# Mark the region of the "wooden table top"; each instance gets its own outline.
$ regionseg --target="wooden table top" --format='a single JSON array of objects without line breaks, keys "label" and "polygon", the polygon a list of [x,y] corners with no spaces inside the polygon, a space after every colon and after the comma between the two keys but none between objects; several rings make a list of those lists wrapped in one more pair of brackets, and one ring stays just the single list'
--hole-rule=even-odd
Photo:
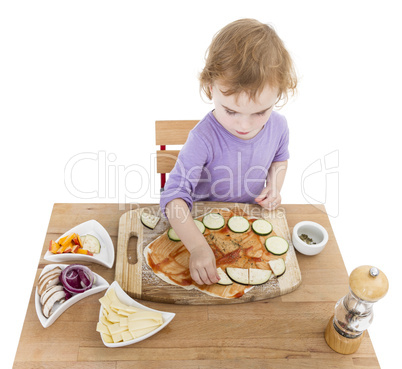
[{"label": "wooden table top", "polygon": [[[167,327],[147,340],[121,348],[108,348],[104,346],[96,329],[100,305],[98,300],[105,292],[90,296],[77,303],[64,312],[53,325],[45,329],[41,325],[35,311],[34,296],[36,281],[44,266],[50,263],[43,259],[50,240],[55,239],[67,230],[87,220],[94,219],[101,223],[109,233],[116,248],[119,219],[122,214],[137,207],[121,204],[55,204],[52,213],[44,243],[14,363],[14,368],[92,368],[97,369],[116,368],[120,369],[129,368],[247,368],[347,368],[380,367],[367,331],[358,352],[351,355],[341,355],[331,350],[327,345],[324,338],[325,327],[333,313],[336,301],[348,292],[348,275],[327,215],[323,206],[302,205],[283,205],[291,233],[296,223],[305,220],[318,222],[325,227],[329,235],[329,241],[323,252],[315,256],[305,256],[296,252],[302,276],[302,284],[295,292],[279,297],[257,302],[229,305],[192,306],[155,303],[146,301],[139,301],[150,308],[177,313],[175,317]],[[114,268],[110,269],[97,264],[91,264],[91,269],[102,276],[111,284],[114,279]]]}]

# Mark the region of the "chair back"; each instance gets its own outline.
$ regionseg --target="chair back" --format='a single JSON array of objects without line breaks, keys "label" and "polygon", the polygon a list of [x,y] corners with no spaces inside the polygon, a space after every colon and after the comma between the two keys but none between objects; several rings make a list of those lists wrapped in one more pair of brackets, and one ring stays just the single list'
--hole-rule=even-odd
[{"label": "chair back", "polygon": [[166,173],[170,173],[176,162],[180,150],[166,150],[166,145],[184,145],[188,137],[190,130],[194,128],[199,121],[197,120],[164,120],[164,121],[155,121],[156,145],[160,146],[160,150],[157,150],[156,155],[156,161],[157,173],[161,174],[161,191],[163,191],[166,180]]}]

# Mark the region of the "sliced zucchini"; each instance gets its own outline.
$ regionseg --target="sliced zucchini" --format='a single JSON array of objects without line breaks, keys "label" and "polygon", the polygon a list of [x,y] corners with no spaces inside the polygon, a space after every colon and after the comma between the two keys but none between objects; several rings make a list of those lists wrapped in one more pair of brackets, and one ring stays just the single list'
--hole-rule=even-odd
[{"label": "sliced zucchini", "polygon": [[224,227],[225,223],[225,219],[224,218],[221,214],[217,213],[209,213],[203,217],[202,223],[204,224],[206,228],[213,230],[218,230]]},{"label": "sliced zucchini", "polygon": [[143,212],[140,217],[142,224],[146,227],[150,229],[154,229],[159,221],[160,219],[160,217],[155,216],[151,214],[144,212]]},{"label": "sliced zucchini", "polygon": [[169,228],[168,232],[167,233],[169,239],[176,242],[181,241],[177,234],[176,233],[173,228]]},{"label": "sliced zucchini", "polygon": [[288,251],[289,245],[288,241],[278,236],[273,236],[271,237],[266,239],[265,244],[267,251],[275,255],[282,255],[286,253]]},{"label": "sliced zucchini", "polygon": [[101,246],[99,241],[95,236],[88,234],[86,234],[84,239],[83,242],[81,238],[81,240],[83,243],[83,249],[87,250],[95,254],[95,253],[99,253],[100,251]]},{"label": "sliced zucchini", "polygon": [[284,274],[286,270],[286,267],[285,262],[283,258],[277,258],[279,259],[272,260],[268,262],[271,269],[275,276],[278,277]]},{"label": "sliced zucchini", "polygon": [[236,233],[243,233],[248,231],[250,227],[250,224],[248,220],[242,216],[232,216],[228,221],[228,226],[230,230]]},{"label": "sliced zucchini", "polygon": [[248,277],[248,269],[239,268],[227,267],[226,272],[230,279],[235,282],[239,284],[246,285],[248,285],[249,278]]},{"label": "sliced zucchini", "polygon": [[196,225],[202,234],[206,233],[205,232],[205,225],[200,221],[196,219],[194,219],[194,221]]},{"label": "sliced zucchini", "polygon": [[218,269],[217,267],[218,276],[219,274],[220,279],[217,283],[217,284],[226,286],[231,285],[233,284],[232,280],[228,277],[226,273],[219,267]]},{"label": "sliced zucchini", "polygon": [[266,283],[270,278],[272,274],[272,270],[257,269],[251,268],[249,270],[249,285],[260,285]]},{"label": "sliced zucchini", "polygon": [[264,219],[256,219],[252,224],[252,230],[257,234],[261,236],[265,236],[270,234],[272,232],[273,228],[272,224]]}]

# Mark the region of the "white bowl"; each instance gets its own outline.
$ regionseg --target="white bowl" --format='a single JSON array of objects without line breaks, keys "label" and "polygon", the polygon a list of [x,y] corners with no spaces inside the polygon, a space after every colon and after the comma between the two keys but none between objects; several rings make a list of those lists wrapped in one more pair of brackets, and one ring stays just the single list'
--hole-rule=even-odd
[{"label": "white bowl", "polygon": [[[108,347],[112,348],[121,347],[133,344],[139,342],[148,338],[152,336],[167,326],[172,320],[175,316],[175,313],[165,312],[149,308],[146,306],[139,303],[130,297],[120,286],[117,281],[114,281],[107,290],[105,294],[111,289],[114,289],[118,299],[124,304],[136,307],[143,310],[149,311],[158,312],[162,314],[163,324],[154,330],[141,337],[124,342],[113,343],[109,343],[105,342],[101,334],[101,337],[103,344]],[[101,304],[99,315],[99,321],[103,313],[103,307]]]},{"label": "white bowl", "polygon": [[[88,296],[92,295],[107,289],[109,286],[109,284],[106,280],[96,273],[94,273],[96,278],[92,288],[82,293],[76,294],[61,304],[57,302],[53,308],[53,312],[48,319],[43,315],[37,286],[35,293],[35,306],[38,317],[43,327],[46,328],[52,325],[58,318],[62,313],[77,302],[83,299]],[[54,268],[60,267],[62,270],[68,266],[67,264],[50,264],[45,266],[41,274],[41,275]]]},{"label": "white bowl", "polygon": [[[301,253],[305,255],[315,255],[321,252],[324,248],[328,241],[328,234],[325,228],[319,224],[311,221],[303,221],[298,223],[294,226],[293,231],[292,239],[294,247]],[[313,240],[317,244],[308,244],[299,238],[301,234],[305,234]]]},{"label": "white bowl", "polygon": [[69,261],[78,262],[83,261],[96,263],[104,266],[108,268],[112,268],[115,256],[113,243],[107,231],[100,223],[95,220],[90,220],[76,226],[69,230],[59,237],[56,241],[57,243],[61,238],[75,232],[81,236],[88,234],[95,236],[99,241],[101,245],[100,253],[92,256],[88,255],[70,253],[54,254],[49,251],[45,253],[44,259],[53,262],[64,262]]}]

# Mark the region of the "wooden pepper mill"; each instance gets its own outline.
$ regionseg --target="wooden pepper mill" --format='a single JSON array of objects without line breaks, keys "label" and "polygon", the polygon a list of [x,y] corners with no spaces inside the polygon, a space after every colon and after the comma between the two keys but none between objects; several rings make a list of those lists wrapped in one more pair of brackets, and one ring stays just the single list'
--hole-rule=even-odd
[{"label": "wooden pepper mill", "polygon": [[377,268],[372,266],[360,266],[352,271],[349,278],[349,283],[350,293],[339,300],[335,306],[335,313],[330,319],[325,331],[325,339],[328,345],[335,351],[342,354],[351,354],[357,351],[363,338],[365,332],[372,322],[373,318],[373,304],[377,301],[384,297],[388,290],[389,286],[388,280],[384,273]]}]

